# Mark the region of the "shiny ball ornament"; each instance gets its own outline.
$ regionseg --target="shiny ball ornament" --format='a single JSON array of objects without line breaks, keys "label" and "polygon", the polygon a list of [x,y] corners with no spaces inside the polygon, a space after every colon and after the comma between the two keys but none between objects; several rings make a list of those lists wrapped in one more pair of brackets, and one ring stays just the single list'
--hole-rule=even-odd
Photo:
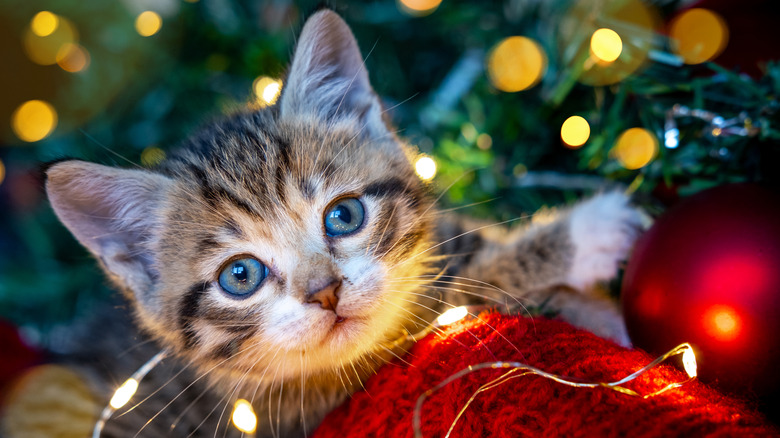
[{"label": "shiny ball ornament", "polygon": [[629,335],[635,346],[651,352],[662,352],[682,342],[691,342],[699,363],[699,378],[732,392],[748,395],[768,396],[780,389],[780,374],[775,370],[780,362],[780,197],[775,193],[753,184],[733,184],[706,190],[683,200],[662,215],[637,243],[628,263],[622,286],[622,298]]}]

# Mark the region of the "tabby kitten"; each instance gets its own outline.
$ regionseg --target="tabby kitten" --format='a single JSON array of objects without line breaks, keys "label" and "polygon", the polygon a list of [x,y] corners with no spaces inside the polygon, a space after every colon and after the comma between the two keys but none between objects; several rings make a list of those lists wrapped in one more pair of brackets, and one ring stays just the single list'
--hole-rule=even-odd
[{"label": "tabby kitten", "polygon": [[[508,232],[491,227],[468,233],[479,226],[436,212],[425,184],[417,178],[411,164],[416,154],[383,121],[383,109],[370,84],[357,43],[347,25],[332,11],[322,9],[305,22],[280,101],[274,107],[237,114],[196,135],[156,169],[119,169],[73,160],[56,163],[48,169],[46,189],[55,213],[80,242],[92,252],[129,301],[140,329],[176,356],[165,361],[153,388],[160,391],[142,404],[148,414],[131,413],[111,420],[104,436],[148,436],[235,433],[227,424],[226,407],[239,397],[251,400],[259,417],[258,436],[301,436],[312,431],[323,417],[396,352],[388,344],[406,332],[415,332],[452,304],[539,302],[566,320],[624,344],[628,342],[619,313],[612,302],[584,292],[597,281],[611,278],[630,248],[640,226],[639,215],[619,193],[603,194],[557,215],[553,221]],[[106,400],[121,376],[109,376],[99,373]],[[133,362],[133,354],[114,361]]]}]

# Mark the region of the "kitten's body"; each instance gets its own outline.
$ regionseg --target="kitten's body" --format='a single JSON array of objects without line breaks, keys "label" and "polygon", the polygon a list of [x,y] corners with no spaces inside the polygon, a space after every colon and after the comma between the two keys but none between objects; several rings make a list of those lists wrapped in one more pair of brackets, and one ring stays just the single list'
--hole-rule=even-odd
[{"label": "kitten's body", "polygon": [[[414,153],[386,127],[351,32],[336,14],[321,10],[306,23],[280,103],[273,108],[237,115],[201,133],[154,171],[116,169],[75,161],[60,162],[48,170],[47,190],[55,210],[74,235],[101,260],[103,267],[125,293],[143,330],[176,355],[154,371],[142,386],[160,390],[136,411],[110,421],[105,436],[133,436],[157,412],[141,436],[162,436],[175,424],[175,435],[186,436],[194,430],[213,435],[218,427],[234,432],[227,424],[231,403],[238,398],[252,400],[259,419],[258,436],[297,436],[311,430],[381,365],[398,353],[387,346],[405,332],[415,332],[453,305],[480,303],[516,306],[517,302],[542,304],[571,322],[624,343],[628,342],[614,303],[581,292],[598,281],[610,278],[627,253],[639,227],[639,217],[621,194],[604,194],[559,214],[553,222],[508,232],[493,226],[482,229],[461,219],[437,212],[424,184],[416,177],[410,163]],[[255,292],[239,297],[223,291],[220,268],[238,257],[252,257],[268,267],[268,275]],[[366,217],[356,230],[338,236],[323,228],[326,213],[345,199],[359,199]],[[151,344],[104,365],[111,372],[94,374],[107,397],[116,384],[155,352]],[[121,346],[129,347],[140,339],[128,332]],[[326,293],[329,300],[312,298]]]}]

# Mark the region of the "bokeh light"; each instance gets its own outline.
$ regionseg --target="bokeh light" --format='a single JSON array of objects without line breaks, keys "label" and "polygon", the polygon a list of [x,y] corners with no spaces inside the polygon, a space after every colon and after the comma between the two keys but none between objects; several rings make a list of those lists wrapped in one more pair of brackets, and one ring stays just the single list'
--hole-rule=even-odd
[{"label": "bokeh light", "polygon": [[422,156],[415,162],[415,169],[418,176],[424,180],[429,180],[433,178],[436,174],[437,169],[435,161],[430,157],[426,156]]},{"label": "bokeh light", "polygon": [[112,408],[117,409],[121,408],[128,403],[137,390],[139,385],[138,380],[131,378],[126,381],[116,390],[109,403]]},{"label": "bokeh light", "polygon": [[443,0],[398,0],[399,9],[400,9],[410,15],[417,16],[423,16],[431,14],[438,8],[442,1]]},{"label": "bokeh light", "polygon": [[252,406],[247,400],[242,399],[238,399],[235,403],[231,418],[234,425],[237,429],[244,433],[251,434],[255,432],[257,424],[257,419]]},{"label": "bokeh light", "polygon": [[721,305],[713,305],[706,310],[702,318],[704,328],[706,333],[719,341],[732,341],[738,337],[742,328],[742,321],[736,310],[729,306]]},{"label": "bokeh light", "polygon": [[253,89],[257,102],[262,106],[266,106],[273,105],[277,100],[281,92],[282,85],[282,81],[265,76],[260,76],[253,81]]},{"label": "bokeh light", "polygon": [[34,16],[30,25],[32,31],[36,36],[45,37],[52,34],[56,30],[59,25],[59,16],[48,11],[41,11]]},{"label": "bokeh light", "polygon": [[14,112],[12,116],[12,128],[17,137],[26,142],[33,142],[41,140],[47,137],[55,128],[57,124],[57,113],[53,106],[47,102],[40,100],[30,100],[19,106]]},{"label": "bokeh light", "polygon": [[4,180],[6,171],[5,170],[5,166],[1,159],[0,161],[0,183],[1,185]]},{"label": "bokeh light", "polygon": [[602,28],[595,31],[591,38],[590,45],[592,54],[601,61],[608,63],[613,62],[618,59],[622,51],[623,46],[622,41],[618,33],[611,29],[606,28]]},{"label": "bokeh light", "polygon": [[160,29],[162,25],[162,20],[159,14],[153,11],[144,11],[138,15],[135,21],[135,27],[138,34],[144,37],[148,37],[157,33]]},{"label": "bokeh light", "polygon": [[56,56],[57,64],[64,70],[73,73],[84,71],[89,66],[90,60],[90,56],[87,50],[79,44],[67,43],[61,47]]},{"label": "bokeh light", "polygon": [[564,121],[561,128],[561,139],[569,148],[577,148],[583,145],[588,139],[590,135],[590,127],[586,119],[580,116],[571,116]]},{"label": "bokeh light", "polygon": [[625,131],[618,139],[612,151],[615,157],[621,165],[627,169],[638,169],[650,163],[656,156],[658,149],[658,142],[655,136],[648,131],[642,128],[632,128]]},{"label": "bokeh light", "polygon": [[672,44],[675,51],[683,59],[686,64],[699,64],[713,59],[719,55],[727,45],[729,33],[725,20],[719,15],[707,9],[695,8],[686,11],[674,18],[670,25],[669,34],[672,39]]},{"label": "bokeh light", "polygon": [[618,83],[633,74],[644,65],[651,51],[657,49],[655,36],[660,30],[661,19],[657,9],[652,3],[641,0],[606,1],[602,0],[578,0],[572,2],[569,10],[556,26],[556,39],[560,57],[562,71],[574,75],[579,82],[593,86],[602,86]]},{"label": "bokeh light", "polygon": [[[25,31],[22,37],[23,47],[28,58],[35,63],[42,65],[52,65],[57,63],[57,55],[63,47],[68,44],[75,44],[78,40],[78,33],[74,25],[64,17],[54,16],[56,20],[56,25],[53,25],[50,17],[45,14],[42,18],[38,18],[43,11],[33,18],[29,26]],[[50,16],[55,14],[48,13]]]},{"label": "bokeh light", "polygon": [[489,134],[485,133],[482,133],[477,136],[476,143],[478,147],[479,148],[483,150],[487,150],[491,148],[492,144],[492,138]]},{"label": "bokeh light", "polygon": [[487,67],[488,75],[491,82],[497,89],[507,92],[515,92],[527,89],[537,84],[547,71],[547,57],[540,45],[535,41],[529,38],[518,36],[512,36],[503,40],[493,48],[488,56]]},{"label": "bokeh light", "polygon": [[158,164],[163,161],[166,157],[165,153],[161,148],[151,146],[144,149],[141,154],[140,158],[141,164],[148,167],[152,167]]}]

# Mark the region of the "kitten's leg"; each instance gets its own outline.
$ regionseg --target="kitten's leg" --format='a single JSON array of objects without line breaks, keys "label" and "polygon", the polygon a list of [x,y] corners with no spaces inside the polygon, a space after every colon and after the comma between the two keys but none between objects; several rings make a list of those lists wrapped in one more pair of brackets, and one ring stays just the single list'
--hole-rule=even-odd
[{"label": "kitten's leg", "polygon": [[[470,263],[462,270],[463,276],[491,283],[517,297],[528,301],[533,305],[544,305],[545,309],[556,313],[571,323],[623,344],[628,344],[624,323],[616,303],[607,299],[586,293],[595,283],[613,278],[617,273],[619,262],[626,258],[642,227],[642,214],[630,206],[628,198],[622,194],[615,192],[596,196],[558,215],[556,219],[546,225],[533,225],[523,233],[503,243],[487,245],[473,256]],[[569,285],[582,293],[561,293],[560,285]]]},{"label": "kitten's leg", "polygon": [[619,262],[626,259],[643,227],[643,213],[629,205],[629,197],[619,192],[611,192],[594,197],[578,205],[570,211],[566,220],[573,252],[566,279],[566,283],[582,291],[597,282],[612,279],[617,273]]}]

